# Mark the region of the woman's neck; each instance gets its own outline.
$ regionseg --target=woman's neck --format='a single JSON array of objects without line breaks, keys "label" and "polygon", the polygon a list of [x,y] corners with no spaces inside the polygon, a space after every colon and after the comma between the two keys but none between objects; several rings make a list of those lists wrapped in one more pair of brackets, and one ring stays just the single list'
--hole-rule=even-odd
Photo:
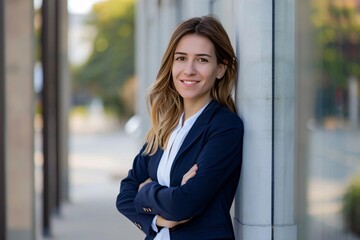
[{"label": "woman's neck", "polygon": [[185,121],[196,113],[211,101],[211,99],[209,99],[209,100],[201,102],[190,102],[184,101],[184,113],[183,120],[185,123]]}]

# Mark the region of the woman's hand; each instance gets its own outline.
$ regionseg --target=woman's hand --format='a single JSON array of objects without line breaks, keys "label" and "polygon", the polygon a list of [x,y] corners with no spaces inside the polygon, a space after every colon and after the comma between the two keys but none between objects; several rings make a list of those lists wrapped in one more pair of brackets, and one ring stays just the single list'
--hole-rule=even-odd
[{"label": "woman's hand", "polygon": [[187,183],[187,181],[196,175],[196,171],[198,170],[198,167],[196,163],[186,174],[185,173],[182,179],[181,184],[182,185],[183,185]]},{"label": "woman's hand", "polygon": [[153,179],[149,178],[148,179],[144,181],[144,182],[139,185],[138,191],[140,191],[141,188],[145,185],[150,182],[152,182],[152,180]]},{"label": "woman's hand", "polygon": [[156,221],[156,225],[161,227],[165,227],[171,229],[169,228],[173,228],[180,224],[182,224],[189,221],[190,219],[179,221],[173,221],[167,220],[162,217],[159,214]]}]

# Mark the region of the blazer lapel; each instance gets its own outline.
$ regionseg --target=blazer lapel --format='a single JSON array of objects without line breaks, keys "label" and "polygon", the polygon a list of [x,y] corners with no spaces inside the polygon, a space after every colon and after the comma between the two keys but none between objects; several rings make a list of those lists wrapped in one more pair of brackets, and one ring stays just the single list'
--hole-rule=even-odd
[{"label": "blazer lapel", "polygon": [[182,154],[185,151],[191,146],[193,142],[197,140],[197,138],[201,135],[208,125],[213,115],[218,107],[220,107],[220,104],[214,100],[212,100],[209,104],[204,110],[195,122],[194,124],[185,138],[176,156],[172,165],[170,174],[172,177],[172,172],[177,160]]},{"label": "blazer lapel", "polygon": [[158,166],[162,156],[163,152],[163,150],[159,147],[156,153],[151,157],[152,161],[150,162],[149,163],[149,174],[151,178],[152,179],[157,181],[157,172]]}]

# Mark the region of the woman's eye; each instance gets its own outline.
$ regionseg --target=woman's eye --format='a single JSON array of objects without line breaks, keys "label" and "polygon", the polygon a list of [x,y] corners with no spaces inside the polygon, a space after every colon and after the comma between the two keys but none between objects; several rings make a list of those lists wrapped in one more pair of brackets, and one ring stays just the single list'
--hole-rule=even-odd
[{"label": "woman's eye", "polygon": [[209,61],[205,58],[200,58],[198,61],[202,63],[205,63]]},{"label": "woman's eye", "polygon": [[181,56],[177,57],[174,59],[177,61],[184,61],[185,59],[185,57]]}]

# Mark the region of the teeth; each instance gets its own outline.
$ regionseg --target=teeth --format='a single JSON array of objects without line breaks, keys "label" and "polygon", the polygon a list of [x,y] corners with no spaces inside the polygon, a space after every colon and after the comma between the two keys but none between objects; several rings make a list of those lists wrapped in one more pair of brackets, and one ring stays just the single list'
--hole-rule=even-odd
[{"label": "teeth", "polygon": [[197,82],[195,81],[182,81],[186,84],[195,84]]}]

